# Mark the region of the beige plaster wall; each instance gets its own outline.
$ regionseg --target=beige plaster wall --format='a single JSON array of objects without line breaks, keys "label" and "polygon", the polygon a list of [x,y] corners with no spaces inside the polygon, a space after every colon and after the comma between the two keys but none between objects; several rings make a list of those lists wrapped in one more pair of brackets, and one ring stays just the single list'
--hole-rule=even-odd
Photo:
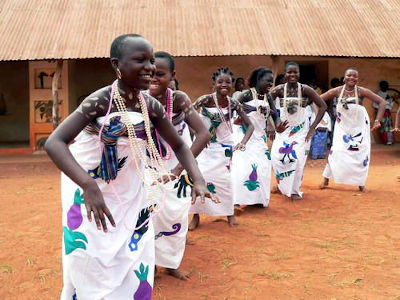
[{"label": "beige plaster wall", "polygon": [[29,71],[28,62],[0,62],[0,91],[4,96],[7,109],[7,115],[0,115],[0,143],[17,142],[29,142]]}]

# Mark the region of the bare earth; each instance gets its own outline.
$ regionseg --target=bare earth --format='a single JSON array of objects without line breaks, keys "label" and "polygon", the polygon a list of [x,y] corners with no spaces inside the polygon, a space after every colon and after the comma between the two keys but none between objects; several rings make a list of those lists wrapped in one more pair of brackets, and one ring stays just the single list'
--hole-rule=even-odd
[{"label": "bare earth", "polygon": [[[400,299],[400,182],[397,178],[400,174],[400,148],[398,144],[392,148],[374,144],[366,193],[361,193],[354,187],[332,185],[329,189],[322,191],[318,189],[324,164],[324,160],[308,161],[304,177],[304,200],[295,202],[284,199],[279,195],[272,195],[269,209],[247,208],[238,218],[240,225],[235,228],[229,228],[226,222],[214,222],[215,218],[203,217],[198,231],[188,234],[196,243],[187,247],[182,268],[191,272],[191,279],[187,282],[178,281],[162,272],[157,276],[154,288],[154,299]],[[61,216],[59,171],[43,156],[32,156],[0,157],[0,210],[2,214],[0,221],[0,299],[58,299],[62,285],[61,252]]]}]

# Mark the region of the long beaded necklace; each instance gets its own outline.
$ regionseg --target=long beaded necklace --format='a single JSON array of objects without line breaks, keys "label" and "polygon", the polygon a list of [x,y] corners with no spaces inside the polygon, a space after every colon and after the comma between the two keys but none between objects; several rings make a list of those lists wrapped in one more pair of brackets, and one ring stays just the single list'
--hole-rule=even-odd
[{"label": "long beaded necklace", "polygon": [[229,96],[227,96],[228,104],[228,120],[226,120],[221,108],[220,107],[218,103],[218,100],[215,92],[214,94],[213,92],[212,96],[216,107],[220,116],[221,120],[221,122],[224,122],[231,134],[233,131],[231,121],[231,101]]},{"label": "long beaded necklace", "polygon": [[[261,115],[264,115],[261,111],[260,106],[262,106],[258,104],[259,100],[258,98],[258,94],[255,88],[250,88],[250,90],[252,94],[253,99],[255,100],[256,108],[257,113]],[[263,100],[260,101],[263,101],[266,105],[266,106],[267,112],[266,110],[265,116],[268,116],[270,112],[270,108],[269,104],[267,100],[267,94],[264,94],[263,96]]]},{"label": "long beaded necklace", "polygon": [[[134,162],[136,169],[136,173],[144,185],[146,192],[146,197],[152,204],[151,210],[153,211],[152,217],[163,208],[165,202],[166,196],[165,188],[163,187],[161,182],[158,181],[158,178],[163,178],[163,174],[168,176],[172,175],[168,173],[162,160],[158,153],[151,135],[151,131],[149,115],[146,102],[141,92],[139,92],[139,103],[144,123],[145,132],[147,137],[147,144],[144,150],[139,144],[139,140],[136,135],[135,129],[130,119],[126,108],[125,101],[120,94],[117,85],[117,81],[115,81],[112,86],[112,90],[109,109],[106,116],[106,121],[109,114],[113,102],[114,102],[123,122],[126,126],[128,135],[128,140]],[[151,165],[156,168],[148,168],[150,176],[152,180],[151,186],[146,182],[145,177],[140,167],[140,161],[147,162],[146,149],[149,154]],[[160,190],[162,194],[160,207],[156,210],[153,199],[157,188]],[[122,206],[126,204],[122,202],[112,183],[110,183],[112,190]],[[150,217],[138,227],[134,226],[136,231],[148,223],[150,219]],[[102,129],[104,125],[104,122],[99,134],[99,138],[101,138]],[[125,227],[130,230],[124,221]],[[123,219],[126,220],[126,214]],[[139,160],[137,156],[141,159]]]},{"label": "long beaded necklace", "polygon": [[[167,116],[168,120],[172,123],[173,108],[173,100],[172,93],[173,91],[169,88],[167,88],[166,95],[166,104]],[[160,136],[158,130],[155,130],[157,142],[161,159],[165,161],[171,159],[172,155],[172,149],[168,143],[164,143],[166,144],[166,155],[162,157],[162,149],[161,145]]]},{"label": "long beaded necklace", "polygon": [[[301,85],[298,81],[297,83],[297,99],[298,103],[297,103],[299,107],[301,107],[302,97],[301,89]],[[287,110],[287,87],[288,83],[285,83],[284,88],[284,94],[283,98],[284,102],[283,104],[285,109]]]}]

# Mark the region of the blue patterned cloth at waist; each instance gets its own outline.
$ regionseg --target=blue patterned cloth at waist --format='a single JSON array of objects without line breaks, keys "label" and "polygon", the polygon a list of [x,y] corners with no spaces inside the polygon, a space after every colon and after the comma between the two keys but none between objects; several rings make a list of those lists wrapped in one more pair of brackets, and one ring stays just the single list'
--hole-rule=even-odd
[{"label": "blue patterned cloth at waist", "polygon": [[[101,140],[104,144],[100,164],[96,176],[103,179],[108,183],[113,180],[117,177],[118,167],[118,163],[117,142],[118,138],[123,136],[127,137],[127,130],[126,125],[121,121],[121,116],[117,116],[110,119],[109,125],[104,125],[101,136]],[[98,135],[101,127],[102,126],[94,122],[92,122],[85,127],[84,131],[90,134],[94,135]],[[144,128],[144,121],[134,126],[135,131],[137,138],[146,139],[146,134]]]}]

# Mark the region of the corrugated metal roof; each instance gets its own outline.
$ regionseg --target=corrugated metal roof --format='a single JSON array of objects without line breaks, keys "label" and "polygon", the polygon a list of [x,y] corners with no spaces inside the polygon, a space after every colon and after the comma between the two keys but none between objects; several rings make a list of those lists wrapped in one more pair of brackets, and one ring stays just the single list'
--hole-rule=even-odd
[{"label": "corrugated metal roof", "polygon": [[126,33],[139,33],[151,41],[156,50],[161,49],[178,56],[262,55],[354,56],[359,57],[400,57],[400,0],[133,0],[0,0],[0,60],[22,60],[108,57],[110,44],[116,36]]}]

